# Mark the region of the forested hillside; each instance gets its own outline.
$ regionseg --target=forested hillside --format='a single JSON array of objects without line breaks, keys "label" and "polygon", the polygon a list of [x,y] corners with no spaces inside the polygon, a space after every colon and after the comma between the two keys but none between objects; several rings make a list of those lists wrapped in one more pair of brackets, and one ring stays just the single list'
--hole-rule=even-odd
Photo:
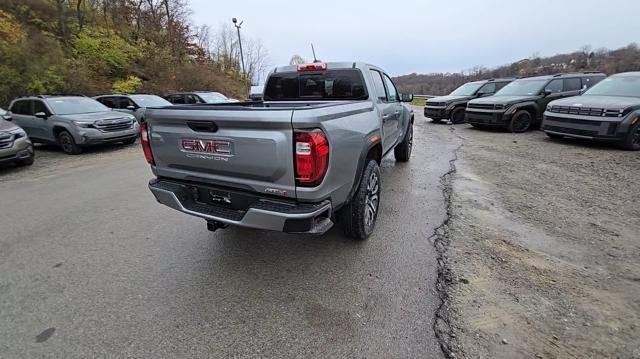
[{"label": "forested hillside", "polygon": [[592,51],[590,47],[585,46],[576,52],[548,57],[541,57],[537,55],[503,66],[492,69],[481,67],[476,67],[470,70],[459,73],[452,73],[412,74],[396,77],[395,80],[401,91],[408,93],[431,95],[442,95],[447,94],[465,82],[491,78],[518,76],[522,77],[575,71],[596,70],[611,74],[620,72],[640,70],[640,49],[637,44],[632,44],[626,47],[615,50],[600,49]]},{"label": "forested hillside", "polygon": [[189,23],[190,10],[186,0],[1,0],[0,5],[0,106],[6,106],[11,99],[19,95],[53,93],[80,93],[88,95],[112,92],[148,92],[161,94],[173,90],[216,90],[235,97],[245,97],[252,74],[245,80],[240,69],[236,47],[227,28],[225,37],[214,53],[208,27],[192,29]]}]

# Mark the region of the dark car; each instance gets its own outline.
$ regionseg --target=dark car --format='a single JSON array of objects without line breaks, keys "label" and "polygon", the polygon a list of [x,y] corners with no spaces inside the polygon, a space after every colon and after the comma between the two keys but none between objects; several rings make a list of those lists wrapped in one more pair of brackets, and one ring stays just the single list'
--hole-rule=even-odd
[{"label": "dark car", "polygon": [[600,82],[580,96],[554,101],[547,106],[542,125],[542,129],[550,138],[561,138],[565,136],[613,142],[617,143],[627,150],[640,150],[640,72],[629,72],[613,75]]},{"label": "dark car", "polygon": [[464,122],[465,116],[465,109],[468,101],[480,97],[486,97],[492,95],[514,80],[513,78],[507,78],[503,79],[494,79],[479,81],[469,82],[461,86],[446,96],[432,98],[427,101],[424,108],[424,116],[433,120],[433,122],[439,122],[446,119],[455,124]]},{"label": "dark car", "polygon": [[218,92],[197,91],[195,92],[187,92],[175,93],[165,96],[165,99],[173,104],[191,104],[206,103],[210,104],[221,103],[236,102],[239,100],[228,98],[224,95]]},{"label": "dark car", "polygon": [[583,73],[572,73],[533,77],[515,80],[496,93],[494,96],[476,99],[468,102],[466,112],[466,121],[476,127],[500,127],[505,128],[512,132],[519,133],[524,132],[541,122],[545,108],[552,101],[578,95],[607,76],[598,72],[585,72]]}]

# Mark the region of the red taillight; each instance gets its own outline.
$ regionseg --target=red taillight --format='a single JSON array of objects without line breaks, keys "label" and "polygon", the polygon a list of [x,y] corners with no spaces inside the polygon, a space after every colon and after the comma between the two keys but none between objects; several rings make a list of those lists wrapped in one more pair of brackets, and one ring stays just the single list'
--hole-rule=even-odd
[{"label": "red taillight", "polygon": [[319,185],[323,179],[328,167],[329,155],[329,145],[326,136],[321,130],[317,129],[312,131],[295,133],[295,159],[296,185],[310,187]]},{"label": "red taillight", "polygon": [[140,124],[140,131],[141,143],[144,154],[147,162],[152,165],[155,165],[151,149],[148,129],[147,124],[148,123],[144,122]]},{"label": "red taillight", "polygon": [[310,64],[303,64],[297,65],[297,70],[298,72],[311,71],[323,71],[327,70],[327,63],[312,63]]}]

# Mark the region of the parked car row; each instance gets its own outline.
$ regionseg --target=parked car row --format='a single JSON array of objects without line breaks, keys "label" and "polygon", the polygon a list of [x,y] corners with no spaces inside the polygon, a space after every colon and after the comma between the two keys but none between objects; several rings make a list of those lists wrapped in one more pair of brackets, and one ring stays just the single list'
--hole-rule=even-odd
[{"label": "parked car row", "polygon": [[514,133],[525,132],[534,127],[539,126],[552,138],[571,137],[615,142],[630,150],[640,150],[640,72],[622,73],[607,78],[605,74],[597,72],[583,72],[514,79],[499,79],[466,83],[448,96],[429,99],[424,107],[424,114],[437,122],[443,119],[447,119],[454,123],[466,122],[477,128],[497,127],[504,128]]},{"label": "parked car row", "polygon": [[150,94],[116,94],[102,95],[91,98],[80,95],[45,95],[22,97],[13,100],[9,106],[9,111],[0,110],[0,163],[14,162],[20,165],[31,165],[35,157],[33,143],[44,143],[58,145],[66,154],[77,154],[82,152],[85,147],[98,144],[111,143],[133,144],[136,140],[139,132],[139,123],[143,122],[147,108],[170,106],[175,104],[217,103],[238,102],[219,93],[201,91],[203,92],[175,93],[162,97]]}]

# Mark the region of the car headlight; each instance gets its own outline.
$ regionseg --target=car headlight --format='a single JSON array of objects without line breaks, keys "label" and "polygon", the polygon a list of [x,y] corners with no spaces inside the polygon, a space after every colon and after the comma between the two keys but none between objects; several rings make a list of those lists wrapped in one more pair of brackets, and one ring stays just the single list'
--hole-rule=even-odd
[{"label": "car headlight", "polygon": [[546,108],[547,111],[552,111],[552,105],[548,104]]},{"label": "car headlight", "polygon": [[94,124],[94,122],[92,121],[71,121],[77,126],[83,128],[92,128]]},{"label": "car headlight", "polygon": [[14,139],[17,139],[22,138],[27,136],[26,132],[23,129],[19,128],[8,132],[14,135]]},{"label": "car headlight", "polygon": [[497,110],[506,110],[509,106],[509,104],[497,104],[493,107]]}]

